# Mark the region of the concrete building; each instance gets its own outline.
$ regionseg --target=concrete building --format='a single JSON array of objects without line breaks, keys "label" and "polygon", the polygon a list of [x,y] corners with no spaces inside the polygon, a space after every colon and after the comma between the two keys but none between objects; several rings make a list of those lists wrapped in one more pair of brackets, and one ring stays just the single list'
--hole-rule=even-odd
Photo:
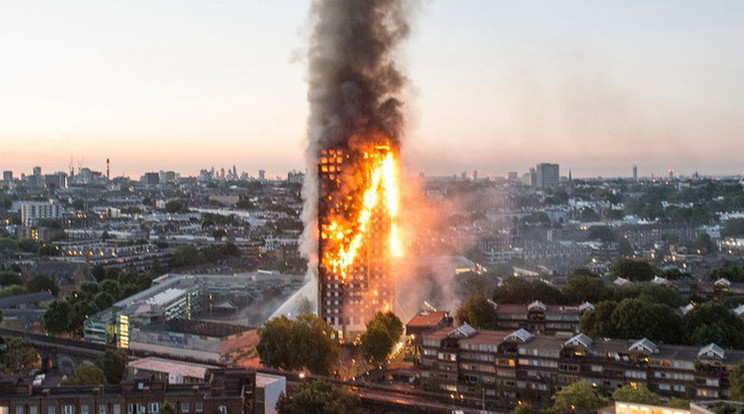
[{"label": "concrete building", "polygon": [[540,189],[544,189],[558,187],[560,178],[559,165],[557,164],[545,163],[541,163],[536,165],[536,187]]},{"label": "concrete building", "polygon": [[[349,341],[366,329],[365,325],[377,311],[393,310],[394,296],[394,286],[391,277],[391,260],[388,254],[390,247],[391,220],[384,212],[382,207],[376,206],[371,212],[370,222],[374,224],[374,229],[361,241],[358,254],[346,275],[336,274],[333,269],[321,260],[318,267],[318,298],[319,316],[331,325],[339,339]],[[341,212],[348,211],[345,185],[341,179],[341,172],[359,167],[355,164],[375,162],[383,159],[391,149],[382,145],[362,154],[345,149],[322,149],[318,166],[319,190],[318,209],[319,257],[324,257],[339,241],[331,239],[331,235],[335,236],[333,220]]]},{"label": "concrete building", "polygon": [[7,170],[5,171],[3,171],[3,181],[8,182],[13,181],[13,171]]},{"label": "concrete building", "polygon": [[50,200],[41,202],[35,201],[25,201],[20,203],[21,217],[22,224],[28,227],[37,225],[39,221],[45,219],[56,220],[61,218],[62,214],[62,206],[55,200]]}]

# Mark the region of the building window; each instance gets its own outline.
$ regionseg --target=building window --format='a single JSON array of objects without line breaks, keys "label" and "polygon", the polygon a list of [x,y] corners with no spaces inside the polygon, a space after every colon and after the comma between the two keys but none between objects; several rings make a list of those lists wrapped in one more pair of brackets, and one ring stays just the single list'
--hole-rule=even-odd
[{"label": "building window", "polygon": [[127,410],[128,414],[134,414],[134,405],[135,404],[132,403],[128,404],[128,408]]},{"label": "building window", "polygon": [[29,414],[38,414],[38,410],[39,411],[37,406],[30,406],[29,409]]},{"label": "building window", "polygon": [[136,414],[145,414],[146,412],[146,405],[144,404],[137,404],[136,407]]},{"label": "building window", "polygon": [[25,414],[25,406],[17,406],[15,412],[16,410],[16,414]]},{"label": "building window", "polygon": [[47,414],[56,414],[56,406],[52,405],[47,407]]},{"label": "building window", "polygon": [[63,414],[75,414],[75,407],[72,405],[64,405],[63,408]]},{"label": "building window", "polygon": [[120,404],[113,404],[112,408],[113,414],[121,414],[121,408]]},{"label": "building window", "polygon": [[89,408],[87,404],[85,405],[81,405],[80,408],[80,414],[89,414]]},{"label": "building window", "polygon": [[99,404],[99,414],[107,414],[107,408],[106,404]]},{"label": "building window", "polygon": [[158,413],[159,409],[159,403],[155,402],[149,404],[149,412],[152,413]]},{"label": "building window", "polygon": [[203,412],[203,402],[195,402],[195,411],[198,412]]},{"label": "building window", "polygon": [[190,410],[190,404],[187,402],[182,402],[181,405],[181,412],[184,413],[188,413]]},{"label": "building window", "polygon": [[221,405],[219,406],[218,407],[218,413],[221,414],[228,414],[227,406],[225,405]]}]

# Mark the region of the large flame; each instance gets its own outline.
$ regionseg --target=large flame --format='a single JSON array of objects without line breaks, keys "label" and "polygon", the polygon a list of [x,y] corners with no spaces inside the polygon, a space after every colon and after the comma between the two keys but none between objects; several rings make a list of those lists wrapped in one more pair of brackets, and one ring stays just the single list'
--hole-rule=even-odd
[{"label": "large flame", "polygon": [[401,257],[403,251],[397,228],[397,219],[400,201],[399,176],[398,161],[393,150],[388,145],[378,145],[364,153],[360,161],[363,174],[366,178],[356,215],[352,220],[333,219],[320,237],[329,241],[329,246],[323,253],[322,262],[325,267],[345,281],[350,272],[364,245],[371,235],[374,215],[381,211],[389,217],[389,252],[390,258]]}]

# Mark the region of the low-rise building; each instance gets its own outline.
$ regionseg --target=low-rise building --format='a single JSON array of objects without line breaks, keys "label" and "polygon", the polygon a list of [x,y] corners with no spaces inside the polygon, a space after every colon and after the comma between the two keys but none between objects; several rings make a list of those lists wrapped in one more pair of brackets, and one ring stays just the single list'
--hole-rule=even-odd
[{"label": "low-rise building", "polygon": [[479,331],[465,324],[454,330],[443,329],[424,335],[422,347],[421,376],[423,383],[444,392],[494,400],[503,399],[514,402],[527,399],[538,405],[549,405],[551,393],[577,381],[586,381],[608,395],[617,388],[629,383],[643,384],[653,391],[665,396],[697,399],[724,398],[728,391],[728,375],[738,363],[744,359],[744,351],[725,350],[712,343],[703,347],[657,344],[649,340],[593,339],[583,334],[567,335],[534,335],[524,329],[513,331]]},{"label": "low-rise building", "polygon": [[0,384],[0,413],[25,414],[157,414],[166,401],[173,406],[176,414],[253,414],[255,410],[255,372],[243,369],[222,369],[209,371],[204,379],[199,384],[169,384],[163,381],[141,381],[116,385],[76,386],[52,387],[48,388],[34,387],[32,383],[15,383]]}]

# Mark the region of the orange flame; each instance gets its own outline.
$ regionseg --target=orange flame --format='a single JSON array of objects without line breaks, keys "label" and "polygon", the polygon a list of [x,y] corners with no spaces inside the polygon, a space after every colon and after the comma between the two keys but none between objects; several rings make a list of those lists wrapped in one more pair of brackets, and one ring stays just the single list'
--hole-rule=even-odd
[{"label": "orange flame", "polygon": [[[325,266],[344,281],[359,255],[363,245],[371,234],[373,217],[376,211],[381,207],[390,220],[389,236],[390,258],[399,257],[403,254],[402,244],[399,238],[396,222],[400,203],[399,176],[398,163],[393,152],[389,146],[377,146],[374,153],[364,153],[364,161],[368,179],[364,188],[356,218],[345,224],[337,220],[332,221],[321,236],[330,241],[330,248],[325,251],[322,260]],[[373,155],[383,153],[382,157]]]}]

